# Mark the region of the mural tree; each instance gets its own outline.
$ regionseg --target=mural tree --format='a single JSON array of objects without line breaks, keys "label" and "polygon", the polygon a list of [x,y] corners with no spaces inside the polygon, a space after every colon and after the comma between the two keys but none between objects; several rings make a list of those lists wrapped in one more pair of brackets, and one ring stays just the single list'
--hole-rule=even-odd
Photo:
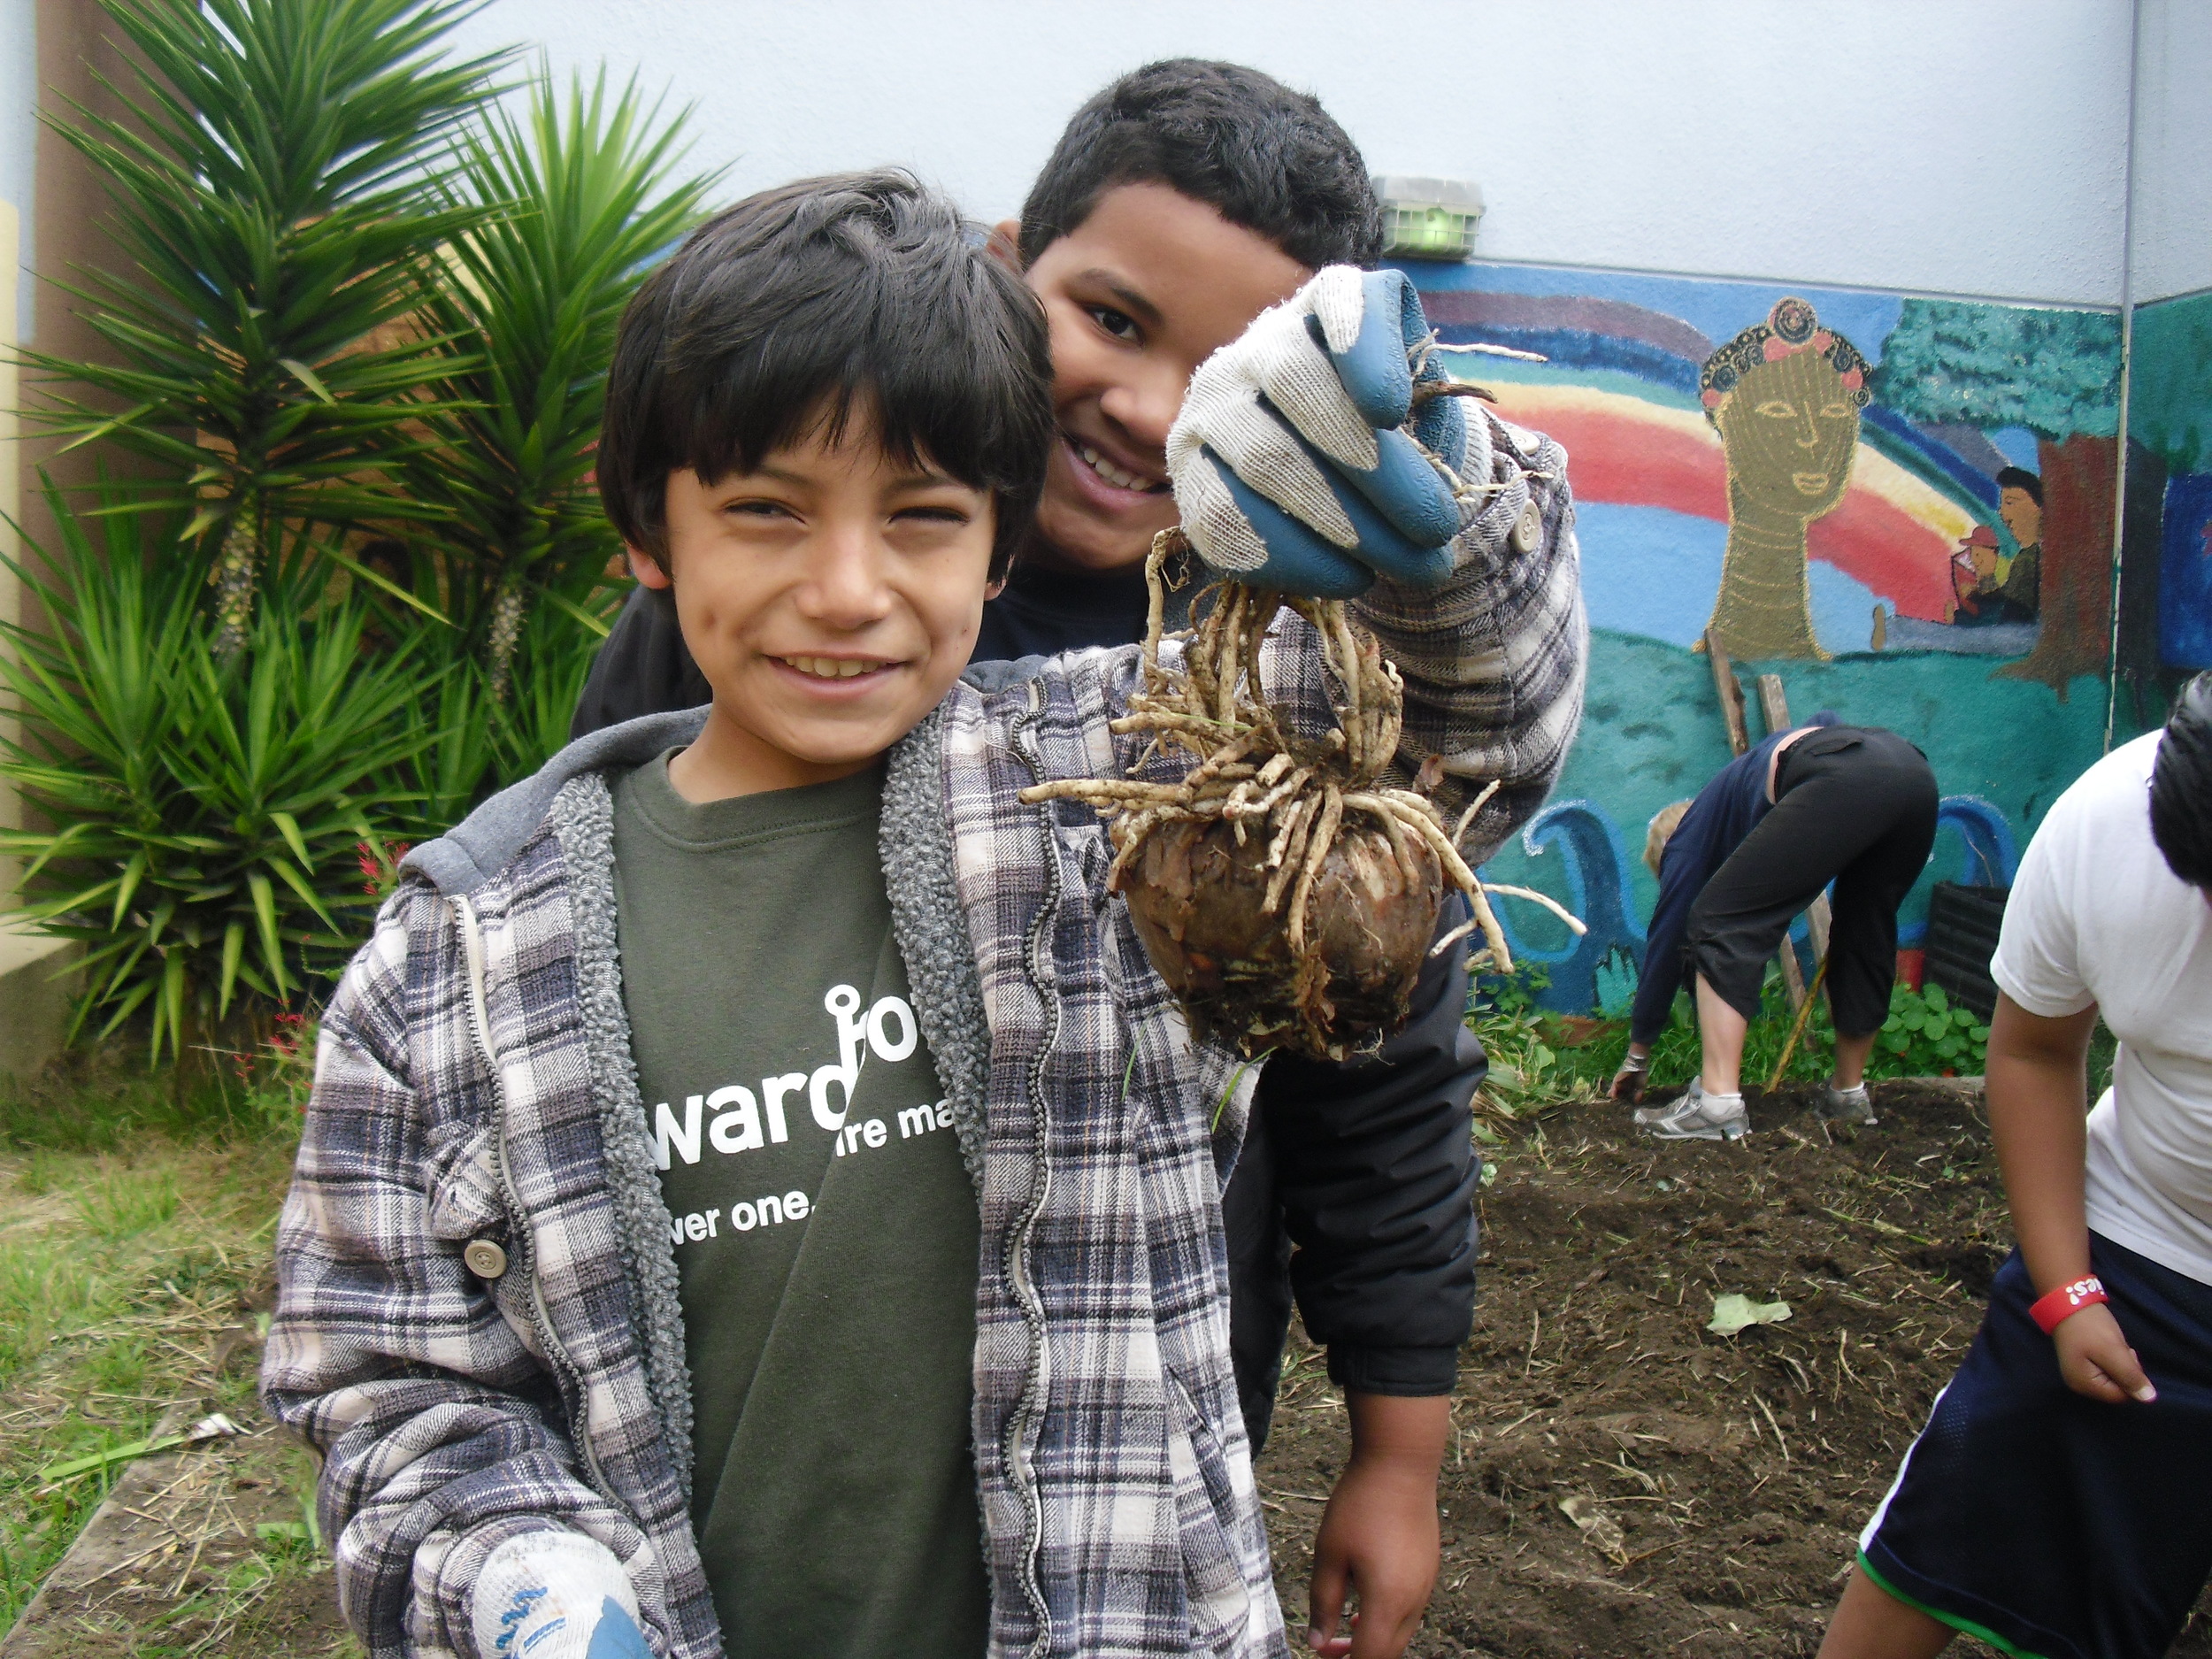
[{"label": "mural tree", "polygon": [[2180,675],[2212,661],[2212,533],[2208,532],[2206,503],[2212,495],[2212,295],[2199,295],[2141,304],[2134,314],[2129,399],[2129,460],[2122,566],[2118,673],[2132,690],[2138,723],[2156,725]]},{"label": "mural tree", "polygon": [[2131,438],[2162,457],[2170,474],[2212,472],[2212,297],[2196,296],[2139,305],[2135,313],[2129,423]]},{"label": "mural tree", "polygon": [[2039,637],[2029,657],[1998,672],[2048,684],[2063,697],[2073,676],[2104,672],[2109,649],[2115,492],[2118,480],[2117,430],[2120,335],[2118,318],[2106,313],[1908,298],[1873,376],[1873,393],[1885,406],[1917,422],[1967,425],[1985,433],[2016,426],[2036,434],[2044,499]]}]

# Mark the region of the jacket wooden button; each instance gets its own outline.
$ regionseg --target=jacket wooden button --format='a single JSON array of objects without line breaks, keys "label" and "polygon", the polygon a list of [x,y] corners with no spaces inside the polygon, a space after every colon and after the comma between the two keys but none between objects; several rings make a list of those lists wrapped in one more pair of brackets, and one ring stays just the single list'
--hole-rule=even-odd
[{"label": "jacket wooden button", "polygon": [[1542,518],[1535,502],[1530,501],[1510,532],[1511,545],[1517,553],[1527,554],[1537,546],[1542,534]]},{"label": "jacket wooden button", "polygon": [[507,1268],[507,1255],[500,1245],[489,1240],[480,1239],[469,1242],[464,1252],[464,1262],[470,1271],[484,1280],[495,1279],[503,1275]]}]

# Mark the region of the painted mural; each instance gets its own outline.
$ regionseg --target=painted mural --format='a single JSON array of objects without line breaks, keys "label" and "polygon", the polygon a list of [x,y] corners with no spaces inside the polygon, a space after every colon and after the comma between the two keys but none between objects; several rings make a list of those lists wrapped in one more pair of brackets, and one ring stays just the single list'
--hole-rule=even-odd
[{"label": "painted mural", "polygon": [[[2108,711],[2121,334],[2116,313],[1540,266],[1408,264],[1445,346],[1496,345],[1540,356],[1540,362],[1454,351],[1452,372],[1485,387],[1505,416],[1556,436],[1570,454],[1594,649],[1585,725],[1554,801],[1489,867],[1494,878],[1543,887],[1590,924],[1581,939],[1520,906],[1515,946],[1551,974],[1543,999],[1560,1010],[1622,1010],[1632,995],[1656,885],[1640,860],[1647,820],[1665,803],[1694,794],[1731,756],[1703,642],[1709,628],[1744,677],[1778,674],[1796,718],[1828,708],[1843,720],[1897,729],[1929,754],[1945,795],[1936,855],[1901,920],[1901,943],[1916,946],[1934,880],[2008,883],[2019,849],[2057,794],[2102,752]],[[2209,488],[2186,496],[2200,526],[2212,513]],[[2212,415],[2191,429],[2212,445]],[[2160,560],[2161,599],[2176,580]]]},{"label": "painted mural", "polygon": [[2145,727],[2155,720],[2184,676],[2212,665],[2212,289],[2138,306],[2134,314],[2126,519],[2124,538],[2117,662],[2119,712],[2133,725]]}]

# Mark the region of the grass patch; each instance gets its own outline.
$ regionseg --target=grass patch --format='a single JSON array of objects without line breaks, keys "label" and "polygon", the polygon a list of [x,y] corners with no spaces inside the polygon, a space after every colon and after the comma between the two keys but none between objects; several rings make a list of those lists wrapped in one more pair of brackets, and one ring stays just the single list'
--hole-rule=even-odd
[{"label": "grass patch", "polygon": [[184,1144],[294,1139],[311,1076],[312,1032],[294,1026],[253,1052],[200,1049],[188,1065],[148,1069],[142,1043],[127,1034],[95,1050],[73,1052],[32,1080],[0,1078],[0,1151],[18,1155],[25,1164],[15,1179],[27,1191],[51,1179],[51,1154],[118,1153],[154,1137]]},{"label": "grass patch", "polygon": [[[276,1217],[288,1178],[309,1064],[296,1047],[150,1075],[136,1047],[76,1056],[28,1085],[0,1085],[0,1632],[11,1627],[123,1467],[47,1487],[38,1475],[47,1465],[144,1438],[170,1402],[199,1397],[235,1416],[251,1409],[254,1375],[215,1370],[215,1340],[242,1319],[242,1297],[266,1275]],[[152,1656],[165,1651],[159,1631],[117,1632],[103,1651]],[[305,1571],[281,1540],[248,1578]],[[265,1595],[266,1584],[238,1586],[238,1596]]]}]

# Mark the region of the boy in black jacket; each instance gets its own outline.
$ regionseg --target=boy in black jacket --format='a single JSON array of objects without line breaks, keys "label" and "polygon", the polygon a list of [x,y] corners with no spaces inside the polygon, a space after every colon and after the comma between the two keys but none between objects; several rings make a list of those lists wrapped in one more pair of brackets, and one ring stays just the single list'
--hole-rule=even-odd
[{"label": "boy in black jacket", "polygon": [[[1029,196],[1021,218],[1000,225],[993,245],[1022,270],[1049,322],[1058,431],[1033,531],[984,615],[972,676],[1018,673],[1012,659],[1137,641],[1146,626],[1143,560],[1155,534],[1177,521],[1164,445],[1194,368],[1327,264],[1374,265],[1380,248],[1380,212],[1356,146],[1314,100],[1239,65],[1174,59],[1125,75],[1079,110]],[[1469,989],[1460,952],[1425,971],[1409,1024],[1375,1059],[1336,1066],[1279,1056],[1267,1064],[1243,1153],[1222,1198],[1231,1256],[1233,1342],[1240,1402],[1256,1449],[1267,1432],[1294,1287],[1310,1333],[1328,1347],[1330,1376],[1348,1391],[1354,1448],[1317,1540],[1312,1624],[1331,1632],[1351,1586],[1369,1609],[1419,1609],[1433,1580],[1439,1548],[1433,1480],[1448,1431],[1448,1402],[1474,1302],[1476,1159],[1468,1107],[1486,1064],[1463,1019]],[[640,588],[595,664],[572,733],[708,701],[707,687],[684,650],[667,593]],[[1467,849],[1479,861],[1540,802],[1531,790]]]}]

